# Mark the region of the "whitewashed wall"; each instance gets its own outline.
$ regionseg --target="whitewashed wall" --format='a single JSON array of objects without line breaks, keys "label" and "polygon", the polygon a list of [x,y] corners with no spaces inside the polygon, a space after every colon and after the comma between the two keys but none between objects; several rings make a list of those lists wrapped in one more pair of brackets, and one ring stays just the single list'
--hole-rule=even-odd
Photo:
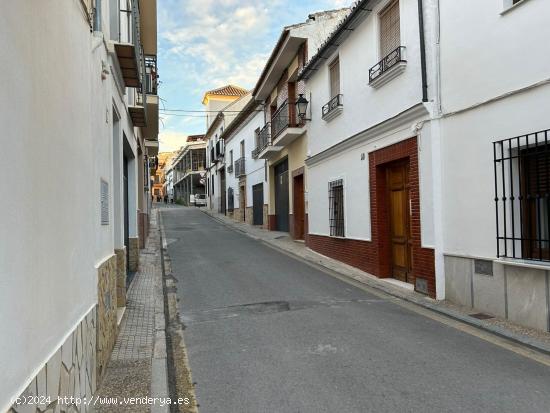
[{"label": "whitewashed wall", "polygon": [[[260,183],[264,183],[264,203],[267,203],[268,197],[268,191],[267,182],[265,182],[265,171],[264,167],[265,161],[262,159],[252,159],[251,152],[255,147],[255,130],[264,125],[264,119],[263,112],[259,111],[249,117],[232,136],[230,140],[226,143],[226,154],[225,159],[227,163],[225,167],[229,166],[230,156],[230,151],[233,150],[233,160],[236,161],[240,156],[240,143],[244,138],[245,142],[245,165],[246,175],[247,207],[252,207],[253,202],[252,193],[252,186]],[[234,203],[235,209],[239,207],[239,199],[238,180],[233,173],[226,173],[227,184],[226,186],[234,189]]]},{"label": "whitewashed wall", "polygon": [[[548,52],[550,2],[537,0],[527,0],[506,11],[507,0],[490,0],[482,2],[467,0],[458,4],[451,2],[441,2],[441,59],[442,101],[445,117],[442,122],[444,181],[443,185],[445,253],[492,257],[496,256],[493,152],[492,142],[550,128],[550,56]],[[498,100],[493,99],[507,94],[511,96]],[[458,114],[452,114],[456,111],[464,111]],[[537,84],[541,86],[528,88]]]},{"label": "whitewashed wall", "polygon": [[[116,90],[112,57],[108,55],[101,34],[92,34],[79,2],[60,3],[56,2],[22,2],[0,5],[0,62],[4,68],[5,84],[0,100],[0,120],[3,125],[3,133],[0,137],[6,170],[14,172],[9,179],[1,180],[0,189],[7,197],[0,207],[2,226],[0,233],[0,324],[4,327],[0,339],[0,370],[3,376],[0,391],[0,411],[6,410],[10,398],[19,394],[97,302],[97,265],[114,252],[114,206],[112,108],[116,105],[121,113],[120,141],[124,130],[130,144],[131,152],[136,153],[136,138],[125,104],[124,89]],[[110,214],[109,225],[102,226],[100,220],[100,179],[109,183],[111,193],[109,203]],[[137,233],[136,219],[137,189],[131,183],[130,237]],[[110,73],[105,80],[101,78],[103,63]],[[137,162],[130,167],[135,180],[137,174]]]},{"label": "whitewashed wall", "polygon": [[91,189],[99,185],[99,180],[91,179],[94,168],[94,139],[106,138],[92,135],[90,119],[91,35],[78,2],[4,2],[0,8],[0,59],[6,80],[0,99],[0,119],[4,130],[0,138],[5,170],[14,172],[1,181],[0,189],[7,197],[0,207],[2,226],[0,233],[0,323],[3,329],[0,339],[0,370],[3,376],[0,391],[0,410],[4,411],[11,397],[22,391],[30,379],[95,303],[97,276],[94,270],[96,249],[91,248],[99,223],[94,201],[100,202]]},{"label": "whitewashed wall", "polygon": [[[387,1],[378,3],[366,20],[360,25],[306,83],[306,88],[311,107],[312,121],[308,123],[309,155],[314,155],[353,135],[395,115],[419,102],[422,98],[417,0],[400,0],[401,22],[401,45],[406,47],[407,65],[404,73],[377,89],[369,87],[369,69],[382,58],[379,54],[378,15],[381,9],[387,5]],[[322,121],[322,108],[330,99],[329,63],[338,55],[340,63],[341,92],[343,96],[343,113],[329,122]]]}]

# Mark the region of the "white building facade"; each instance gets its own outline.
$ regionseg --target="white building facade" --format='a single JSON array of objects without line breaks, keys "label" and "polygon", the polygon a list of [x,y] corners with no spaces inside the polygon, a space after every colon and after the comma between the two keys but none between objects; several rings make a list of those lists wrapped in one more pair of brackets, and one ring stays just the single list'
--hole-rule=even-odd
[{"label": "white building facade", "polygon": [[206,143],[206,184],[207,206],[210,209],[223,214],[227,212],[226,208],[227,202],[226,196],[227,192],[227,175],[225,159],[226,152],[224,142],[222,135],[226,129],[237,116],[251,99],[249,92],[242,88],[232,85],[228,85],[223,87],[206,92],[203,101],[206,109],[207,117],[207,130],[205,135]]},{"label": "white building facade", "polygon": [[550,55],[548,51],[550,2],[537,0],[493,0],[482,2],[468,0],[461,2],[440,2],[441,41],[440,45],[441,97],[440,117],[441,141],[443,234],[445,259],[446,296],[449,300],[541,330],[550,331],[550,230],[549,143],[550,133]]},{"label": "white building facade", "polygon": [[[90,397],[96,390],[105,372],[125,303],[127,269],[137,269],[141,222],[149,215],[147,154],[155,155],[146,146],[146,138],[154,149],[158,133],[152,123],[146,121],[149,100],[148,92],[156,92],[156,72],[149,66],[149,89],[145,88],[145,60],[143,55],[135,55],[127,60],[135,69],[122,71],[122,53],[141,48],[156,55],[156,2],[128,2],[124,20],[116,2],[98,0],[66,3],[18,2],[0,6],[0,59],[10,80],[2,97],[3,149],[11,155],[6,160],[8,169],[19,171],[20,184],[1,188],[10,195],[10,202],[2,205],[2,230],[0,238],[0,322],[4,329],[0,338],[2,382],[0,389],[0,411],[9,410],[12,398],[22,395],[50,396],[53,404],[59,396]],[[122,38],[118,28],[127,28],[130,37]],[[32,406],[12,406],[18,413]],[[47,403],[36,407],[46,410]],[[82,411],[86,408],[71,406]]]},{"label": "white building facade", "polygon": [[351,12],[299,74],[299,79],[305,79],[312,119],[307,123],[307,213],[309,230],[306,242],[311,249],[340,260],[382,278],[390,278],[437,298],[444,297],[444,279],[441,250],[437,245],[435,207],[437,203],[433,180],[433,170],[439,159],[431,156],[434,146],[430,122],[433,96],[437,89],[426,71],[432,57],[431,50],[423,46],[430,35],[426,22],[429,14],[421,5],[427,6],[430,1],[402,0],[373,1],[365,0],[356,3]]},{"label": "white building facade", "polygon": [[242,111],[225,130],[221,136],[225,143],[225,156],[227,184],[226,207],[227,215],[232,217],[237,221],[244,222],[266,228],[268,223],[267,212],[267,204],[269,192],[267,177],[266,161],[259,158],[256,150],[259,137],[259,132],[264,122],[263,106],[254,100],[249,100],[248,104],[244,107]]}]

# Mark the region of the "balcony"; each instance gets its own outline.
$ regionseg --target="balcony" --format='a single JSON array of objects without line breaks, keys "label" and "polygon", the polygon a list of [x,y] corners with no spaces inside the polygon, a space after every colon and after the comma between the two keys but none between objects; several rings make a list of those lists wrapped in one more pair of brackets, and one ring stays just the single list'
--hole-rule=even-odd
[{"label": "balcony", "polygon": [[[137,127],[145,127],[147,124],[147,116],[146,105],[144,100],[145,96],[140,89],[135,89],[132,94],[129,94],[130,101],[128,106],[128,110],[134,126]],[[144,138],[147,139],[147,137]]]},{"label": "balcony", "polygon": [[136,88],[140,87],[142,83],[142,73],[144,73],[144,61],[140,38],[140,16],[139,5],[137,1],[133,1],[131,10],[120,10],[118,26],[119,30],[118,37],[114,42],[114,50],[118,60],[125,86],[127,87]]},{"label": "balcony", "polygon": [[297,120],[295,104],[290,105],[287,99],[273,115],[271,119],[271,138],[273,146],[279,147],[283,147],[291,143],[300,136],[305,133],[305,123],[301,120]]},{"label": "balcony", "polygon": [[227,172],[229,173],[233,173],[233,165],[232,163],[228,165],[227,168]]},{"label": "balcony", "polygon": [[159,107],[158,84],[158,77],[157,60],[156,56],[145,56],[145,90],[147,102],[147,127],[142,130],[144,136],[149,139],[158,139],[159,127]]},{"label": "balcony", "polygon": [[245,164],[245,158],[243,157],[238,159],[237,159],[234,164],[235,166],[235,176],[238,177],[238,178],[246,175]]},{"label": "balcony", "polygon": [[400,46],[391,52],[369,70],[369,85],[375,88],[379,87],[393,79],[403,72],[405,70],[407,62],[405,58],[405,53],[406,49],[404,46]]},{"label": "balcony", "polygon": [[154,141],[150,140],[145,140],[146,155],[150,156],[154,156],[158,155],[159,151],[159,144],[158,140]]},{"label": "balcony", "polygon": [[215,155],[217,159],[218,159],[224,155],[224,143],[222,139],[221,139],[217,141],[215,147]]},{"label": "balcony", "polygon": [[156,55],[147,55],[144,57],[145,73],[145,92],[150,95],[157,95],[158,80],[157,57]]},{"label": "balcony", "polygon": [[256,155],[256,158],[267,159],[271,158],[275,154],[283,148],[279,146],[273,146],[271,138],[272,125],[269,121],[260,131],[258,137],[258,142],[256,147],[253,152],[253,156]]},{"label": "balcony", "polygon": [[330,121],[340,114],[343,110],[343,94],[338,94],[332,98],[329,102],[322,107],[322,119],[326,121]]},{"label": "balcony", "polygon": [[215,148],[213,147],[211,147],[210,150],[210,161],[212,164],[216,164],[218,161],[216,154]]}]

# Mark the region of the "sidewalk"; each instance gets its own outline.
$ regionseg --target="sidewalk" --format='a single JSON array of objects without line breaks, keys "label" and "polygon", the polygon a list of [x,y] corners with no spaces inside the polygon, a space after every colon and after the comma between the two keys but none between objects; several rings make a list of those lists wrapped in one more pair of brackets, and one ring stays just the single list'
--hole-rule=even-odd
[{"label": "sidewalk", "polygon": [[496,317],[484,320],[472,317],[473,309],[455,305],[447,301],[438,301],[416,292],[409,286],[391,279],[381,279],[356,268],[315,252],[305,246],[303,242],[295,241],[285,232],[270,231],[239,222],[218,213],[205,208],[200,210],[223,224],[248,236],[286,253],[291,254],[314,265],[328,269],[338,277],[342,277],[353,283],[359,283],[382,292],[391,296],[423,307],[432,311],[478,328],[541,352],[550,355],[550,334],[538,330],[525,327],[512,323],[507,320]]},{"label": "sidewalk", "polygon": [[[155,208],[150,218],[150,232],[145,249],[140,251],[139,268],[127,292],[127,305],[112,354],[102,383],[95,397],[102,398],[115,398],[119,401],[123,398],[168,397],[168,386],[167,382],[164,310],[164,300],[162,284],[162,269],[160,236],[158,224],[157,210]],[[116,412],[120,411],[137,412],[168,412],[168,406],[134,404],[130,406],[121,406],[106,404],[94,407],[96,412]]]}]

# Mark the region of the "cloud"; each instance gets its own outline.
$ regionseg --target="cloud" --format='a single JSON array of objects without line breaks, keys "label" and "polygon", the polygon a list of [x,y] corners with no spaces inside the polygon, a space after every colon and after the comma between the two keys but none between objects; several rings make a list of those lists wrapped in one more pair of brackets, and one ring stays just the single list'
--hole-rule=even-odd
[{"label": "cloud", "polygon": [[267,34],[270,23],[270,15],[267,1],[205,0],[199,2],[188,0],[183,2],[187,18],[185,25],[179,27],[172,22],[165,25],[170,29],[161,32],[160,36],[165,42],[163,52],[168,59],[186,61],[186,75],[192,79],[195,86],[201,86],[203,90],[229,83],[236,83],[248,88],[252,87],[266,58],[266,52],[257,50],[259,46],[249,39],[261,39]]},{"label": "cloud", "polygon": [[160,132],[159,137],[159,148],[160,152],[169,152],[174,151],[180,148],[186,141],[188,135],[184,133],[171,130],[168,130]]},{"label": "cloud", "polygon": [[[311,12],[349,6],[352,0],[243,0],[159,0],[158,9],[159,49],[159,66],[161,85],[158,91],[165,103],[165,108],[191,109],[202,110],[202,95],[207,90],[227,84],[235,84],[249,89],[253,88],[284,26],[304,21]],[[173,131],[185,131],[191,134],[204,133],[205,122],[202,118],[164,116],[164,134]]]}]

